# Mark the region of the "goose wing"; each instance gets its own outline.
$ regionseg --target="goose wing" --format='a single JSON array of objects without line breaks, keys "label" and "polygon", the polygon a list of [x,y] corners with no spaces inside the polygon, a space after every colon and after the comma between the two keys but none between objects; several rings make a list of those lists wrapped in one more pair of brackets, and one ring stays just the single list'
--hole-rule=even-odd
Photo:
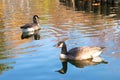
[{"label": "goose wing", "polygon": [[82,59],[86,59],[98,56],[101,54],[103,47],[102,48],[100,47],[89,47],[85,46],[87,47],[77,47],[72,49],[68,51],[67,55],[74,56],[75,58]]},{"label": "goose wing", "polygon": [[32,23],[28,23],[20,27],[21,29],[24,28],[24,29],[34,27],[32,26],[36,26],[36,24]]}]

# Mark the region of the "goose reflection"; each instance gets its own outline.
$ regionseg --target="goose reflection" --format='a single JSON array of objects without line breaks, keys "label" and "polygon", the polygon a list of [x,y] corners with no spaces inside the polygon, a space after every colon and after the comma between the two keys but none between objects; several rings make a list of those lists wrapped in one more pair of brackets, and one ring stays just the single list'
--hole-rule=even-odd
[{"label": "goose reflection", "polygon": [[61,69],[56,72],[59,72],[61,74],[65,74],[67,71],[67,67],[68,69],[67,64],[68,62],[75,66],[75,67],[79,68],[83,68],[87,66],[89,66],[101,64],[108,64],[108,62],[103,60],[101,57],[97,57],[93,59],[79,60],[61,60],[62,64],[62,69]]},{"label": "goose reflection", "polygon": [[34,40],[39,40],[40,39],[39,30],[35,30],[37,31],[34,31],[22,32],[21,39],[27,39],[31,37],[34,37]]}]

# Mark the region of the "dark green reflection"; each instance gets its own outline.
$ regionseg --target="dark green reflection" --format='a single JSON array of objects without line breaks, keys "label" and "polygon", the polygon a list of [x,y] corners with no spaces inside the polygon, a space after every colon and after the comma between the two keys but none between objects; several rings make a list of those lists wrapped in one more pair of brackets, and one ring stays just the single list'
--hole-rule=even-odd
[{"label": "dark green reflection", "polygon": [[67,8],[70,7],[68,8],[72,8],[77,11],[84,11],[90,13],[92,12],[96,14],[109,15],[111,17],[115,17],[120,18],[120,8],[119,10],[120,4],[119,6],[120,2],[119,0],[59,0],[60,2],[64,4]]},{"label": "dark green reflection", "polygon": [[8,70],[13,69],[13,66],[8,65],[12,63],[2,63],[4,64],[0,64],[0,75],[4,72]]},{"label": "dark green reflection", "polygon": [[5,37],[4,32],[4,22],[2,18],[2,16],[0,16],[0,59],[3,59],[3,52],[6,51],[5,46],[5,42],[4,35]]}]

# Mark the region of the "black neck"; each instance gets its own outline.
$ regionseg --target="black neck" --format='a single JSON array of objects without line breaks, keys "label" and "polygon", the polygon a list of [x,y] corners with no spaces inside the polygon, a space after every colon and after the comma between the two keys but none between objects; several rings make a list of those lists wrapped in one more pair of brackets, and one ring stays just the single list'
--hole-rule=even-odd
[{"label": "black neck", "polygon": [[33,18],[33,23],[38,24],[37,19],[35,18]]},{"label": "black neck", "polygon": [[63,54],[67,54],[67,48],[65,43],[63,43],[63,46],[61,52]]}]

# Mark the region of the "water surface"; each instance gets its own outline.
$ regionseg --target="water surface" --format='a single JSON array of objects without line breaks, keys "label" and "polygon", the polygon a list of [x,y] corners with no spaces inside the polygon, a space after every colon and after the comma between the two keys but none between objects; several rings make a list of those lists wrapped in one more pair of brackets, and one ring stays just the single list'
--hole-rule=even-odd
[{"label": "water surface", "polygon": [[[97,11],[90,11],[86,9],[80,8],[75,8],[70,6],[66,6],[65,4],[59,2],[59,0],[51,1],[53,0],[0,0],[0,79],[3,80],[58,80],[111,80],[119,80],[120,78],[119,73],[120,75],[120,66],[119,68],[120,62],[120,20],[119,9],[115,9],[119,11],[115,12],[114,11],[115,17],[110,15],[112,13],[105,13],[108,11],[103,10],[103,12],[99,12],[100,9],[98,7]],[[60,49],[55,47],[56,44],[63,39],[66,42],[68,50],[74,47],[81,46],[102,46],[106,47],[106,48],[101,56],[108,64],[101,63],[99,64],[94,64],[88,61],[87,65],[82,62],[67,62],[67,70],[65,74],[61,74],[57,71],[61,69],[62,67],[62,63],[60,59],[59,60]],[[35,13],[36,14],[40,16],[40,18],[41,30],[37,32],[37,36],[41,36],[37,40],[32,36],[28,38],[22,39],[21,38],[22,33],[19,27],[26,23],[31,22],[32,22],[32,17]],[[120,8],[120,6],[116,4],[115,8],[116,7]],[[82,68],[81,66],[82,63]]]}]

